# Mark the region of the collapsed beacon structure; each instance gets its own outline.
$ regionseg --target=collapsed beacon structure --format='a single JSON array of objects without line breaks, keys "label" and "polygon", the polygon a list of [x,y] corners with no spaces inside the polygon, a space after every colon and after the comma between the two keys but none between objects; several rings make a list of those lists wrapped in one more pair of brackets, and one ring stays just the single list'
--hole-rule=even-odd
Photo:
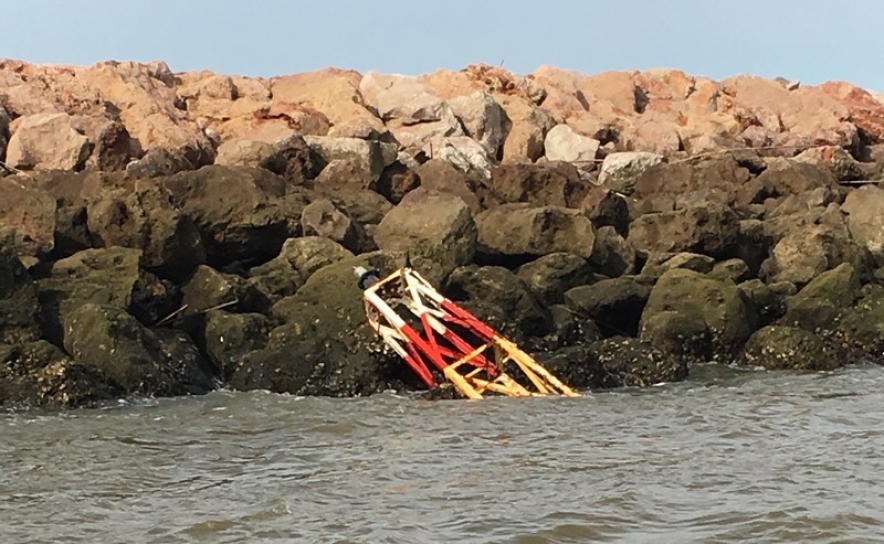
[{"label": "collapsed beacon structure", "polygon": [[402,268],[382,278],[378,272],[357,266],[355,270],[364,298],[368,323],[386,345],[402,357],[429,388],[438,386],[434,370],[452,384],[467,398],[478,399],[489,393],[512,396],[578,395],[514,343],[467,311],[441,295],[415,271],[409,268]]}]

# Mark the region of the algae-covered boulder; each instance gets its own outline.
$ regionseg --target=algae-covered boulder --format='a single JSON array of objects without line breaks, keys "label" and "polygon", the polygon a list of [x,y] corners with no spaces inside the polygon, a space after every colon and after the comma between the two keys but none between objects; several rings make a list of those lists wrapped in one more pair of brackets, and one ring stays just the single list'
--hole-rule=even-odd
[{"label": "algae-covered boulder", "polygon": [[617,386],[649,386],[661,383],[682,381],[687,378],[689,371],[685,360],[667,355],[654,348],[651,344],[635,338],[616,336],[601,340],[590,345],[589,352],[603,365],[607,372],[615,377]]},{"label": "algae-covered boulder", "polygon": [[731,282],[720,282],[697,272],[685,269],[674,269],[663,274],[653,288],[641,317],[640,337],[651,342],[654,346],[667,352],[694,357],[704,360],[720,359],[725,361],[737,354],[754,329],[749,312],[737,286]]},{"label": "algae-covered boulder", "polygon": [[851,307],[860,294],[860,281],[856,269],[848,263],[842,263],[841,265],[822,273],[811,281],[796,294],[786,300],[786,311],[779,324],[798,327],[813,332],[831,331],[837,328],[839,314],[845,309]]},{"label": "algae-covered boulder", "polygon": [[232,313],[221,310],[214,310],[207,313],[204,325],[201,330],[197,340],[222,380],[229,380],[245,354],[249,352],[259,350],[265,347],[270,328],[268,317],[255,313]]},{"label": "algae-covered boulder", "polygon": [[758,278],[738,284],[738,288],[752,316],[749,322],[757,322],[760,327],[772,324],[785,314],[787,299],[797,292],[796,286],[788,282],[781,282],[766,284]]},{"label": "algae-covered boulder", "polygon": [[331,239],[321,236],[306,236],[286,240],[279,254],[271,260],[249,270],[249,281],[268,299],[274,303],[282,298],[293,295],[315,271],[325,266],[355,256],[350,251]]},{"label": "algae-covered boulder", "polygon": [[187,309],[187,313],[200,312],[222,307],[230,311],[267,313],[270,307],[270,302],[256,287],[243,278],[236,275],[223,273],[205,265],[200,265],[182,286],[183,302]]},{"label": "algae-covered boulder", "polygon": [[797,327],[779,326],[767,326],[755,332],[746,343],[741,360],[744,364],[762,367],[771,370],[831,370],[853,362],[845,357],[845,350],[814,333]]},{"label": "algae-covered boulder", "polygon": [[133,317],[117,307],[92,303],[85,303],[68,313],[64,319],[65,336],[64,347],[78,363],[96,370],[112,384],[128,394],[164,396],[205,393],[213,387],[213,382],[195,356],[182,357],[182,351],[170,349],[186,339],[182,336],[175,336],[174,342],[165,334],[159,335],[143,326]]},{"label": "algae-covered boulder", "polygon": [[715,260],[709,256],[687,252],[675,253],[659,253],[650,255],[641,272],[642,276],[656,279],[663,275],[666,271],[674,269],[683,269],[692,270],[703,274],[707,274],[711,272],[715,264]]},{"label": "algae-covered boulder", "polygon": [[74,362],[69,356],[56,346],[43,340],[13,345],[0,345],[0,405],[25,406],[68,407],[91,406],[123,394],[121,390],[108,382],[101,374],[92,367]]},{"label": "algae-covered boulder", "polygon": [[675,357],[665,355],[648,343],[634,338],[616,336],[601,340],[574,345],[557,350],[543,358],[542,363],[561,380],[577,389],[604,389],[620,387],[645,387],[663,383],[682,381],[687,378],[689,371],[685,360]]},{"label": "algae-covered boulder", "polygon": [[622,383],[620,377],[609,371],[602,363],[597,354],[591,351],[588,343],[570,346],[557,350],[551,354],[545,356],[540,362],[562,382],[575,389],[601,389],[619,387]]},{"label": "algae-covered boulder", "polygon": [[835,327],[839,335],[847,342],[875,360],[881,362],[881,355],[884,351],[884,287],[876,285],[871,285],[865,287],[861,298],[851,307],[842,312]]},{"label": "algae-covered boulder", "polygon": [[[390,386],[383,381],[384,365],[393,364],[396,369],[402,363],[397,355],[385,353],[379,340],[367,325],[363,298],[353,268],[359,266],[388,273],[404,265],[404,259],[381,252],[373,252],[333,263],[314,272],[294,295],[281,299],[272,306],[271,315],[280,325],[271,331],[266,347],[246,356],[230,380],[234,387],[247,386],[299,394],[314,390],[324,395],[345,396],[378,392]],[[301,370],[304,360],[312,361],[309,366],[314,367],[321,362],[322,366],[311,371]],[[244,377],[265,375],[261,382]],[[310,371],[310,379],[294,378]]]},{"label": "algae-covered boulder", "polygon": [[566,292],[564,296],[567,306],[577,313],[592,318],[605,336],[635,336],[642,313],[652,288],[635,276],[625,276],[618,278],[601,280],[592,284],[575,287]]},{"label": "algae-covered boulder", "polygon": [[115,307],[123,310],[128,309],[132,301],[133,293],[140,276],[139,266],[141,255],[141,250],[129,248],[115,247],[109,248],[84,250],[64,259],[54,262],[48,276],[37,281],[38,294],[41,305],[42,326],[44,337],[57,345],[62,345],[66,332],[62,324],[70,313],[86,303],[91,303]]}]

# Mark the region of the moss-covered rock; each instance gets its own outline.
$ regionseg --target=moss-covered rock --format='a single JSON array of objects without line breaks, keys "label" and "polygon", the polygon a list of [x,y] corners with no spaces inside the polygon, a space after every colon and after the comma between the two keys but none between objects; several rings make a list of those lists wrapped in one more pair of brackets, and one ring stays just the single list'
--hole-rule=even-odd
[{"label": "moss-covered rock", "polygon": [[755,332],[746,343],[741,360],[744,364],[762,367],[771,370],[833,370],[851,362],[845,355],[845,350],[837,348],[835,344],[828,342],[821,336],[801,328],[784,326],[767,326]]},{"label": "moss-covered rock", "polygon": [[185,336],[171,333],[157,334],[143,326],[133,317],[121,309],[114,306],[86,303],[68,313],[64,322],[66,351],[71,354],[76,362],[96,370],[112,384],[128,394],[164,396],[204,393],[213,387],[213,382],[191,350],[185,355],[178,344],[190,342]]},{"label": "moss-covered rock", "polygon": [[569,308],[594,320],[604,335],[609,336],[623,335],[632,337],[637,334],[639,321],[651,291],[650,285],[633,276],[625,276],[620,278],[604,279],[592,284],[575,287],[565,293],[565,302]]},{"label": "moss-covered rock", "polygon": [[121,395],[123,391],[108,382],[102,375],[93,368],[75,362],[59,348],[45,341],[41,340],[12,346],[0,344],[0,405],[58,407],[69,407],[90,406]]},{"label": "moss-covered rock", "polygon": [[[665,273],[655,285],[642,314],[640,326],[640,338],[654,342],[657,349],[670,349],[674,346],[683,346],[675,352],[707,360],[728,360],[737,354],[754,329],[749,312],[737,286],[731,282],[721,282],[699,273],[684,269],[674,269]],[[688,341],[694,338],[704,340],[698,342]]]},{"label": "moss-covered rock", "polygon": [[681,381],[687,378],[689,371],[684,359],[665,355],[648,343],[635,338],[619,337],[612,337],[590,344],[589,352],[601,363],[607,372],[615,377],[617,386],[649,386],[660,383]]}]

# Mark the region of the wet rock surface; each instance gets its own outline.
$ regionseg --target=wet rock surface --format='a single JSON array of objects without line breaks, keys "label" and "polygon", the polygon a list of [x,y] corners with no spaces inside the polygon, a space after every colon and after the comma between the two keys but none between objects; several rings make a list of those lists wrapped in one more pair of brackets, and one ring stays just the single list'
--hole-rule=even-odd
[{"label": "wet rock surface", "polygon": [[575,387],[645,386],[684,379],[696,362],[716,361],[783,370],[827,370],[858,361],[884,362],[884,198],[879,184],[882,105],[863,90],[838,82],[789,92],[778,82],[743,75],[720,82],[673,72],[613,72],[590,76],[545,67],[523,78],[482,64],[415,77],[329,69],[264,80],[205,72],[174,74],[161,65],[115,62],[63,69],[2,60],[0,74],[9,87],[0,110],[0,204],[0,404],[66,407],[97,404],[123,395],[196,395],[220,386],[315,395],[347,396],[423,387],[412,371],[370,331],[353,268],[359,265],[385,274],[410,265],[453,300],[513,339]]}]

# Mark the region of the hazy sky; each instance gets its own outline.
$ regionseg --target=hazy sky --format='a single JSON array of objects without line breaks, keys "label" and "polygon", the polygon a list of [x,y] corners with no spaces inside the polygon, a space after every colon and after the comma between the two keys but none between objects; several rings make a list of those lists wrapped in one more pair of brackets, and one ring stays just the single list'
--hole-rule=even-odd
[{"label": "hazy sky", "polygon": [[457,69],[474,62],[499,65],[524,74],[545,63],[590,73],[612,69],[668,67],[718,79],[738,73],[752,73],[768,77],[781,76],[811,84],[833,79],[847,80],[870,89],[884,90],[884,39],[881,30],[884,19],[884,0],[825,1],[821,0],[545,0],[535,1],[513,0],[302,0],[3,0],[0,56],[39,62],[89,64],[106,59],[164,60],[176,71],[207,68],[219,72],[267,76],[311,70],[327,66],[412,74],[427,72],[444,67]]}]

